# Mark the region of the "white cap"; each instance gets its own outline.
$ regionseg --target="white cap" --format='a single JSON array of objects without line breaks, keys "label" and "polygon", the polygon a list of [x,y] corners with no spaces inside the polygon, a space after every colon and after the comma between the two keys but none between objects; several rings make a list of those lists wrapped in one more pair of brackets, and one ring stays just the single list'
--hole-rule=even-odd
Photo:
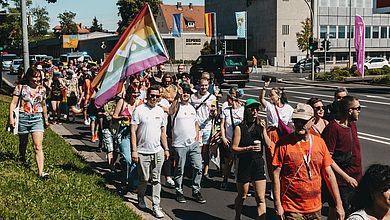
[{"label": "white cap", "polygon": [[37,65],[36,69],[41,70],[43,69],[42,65]]}]

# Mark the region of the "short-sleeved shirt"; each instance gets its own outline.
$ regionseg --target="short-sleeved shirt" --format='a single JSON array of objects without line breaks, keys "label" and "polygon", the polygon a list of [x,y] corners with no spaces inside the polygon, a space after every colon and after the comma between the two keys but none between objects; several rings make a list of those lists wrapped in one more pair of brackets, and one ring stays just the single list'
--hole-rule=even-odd
[{"label": "short-sleeved shirt", "polygon": [[39,113],[43,112],[43,108],[42,103],[46,98],[46,90],[44,86],[38,86],[34,89],[27,85],[17,85],[14,90],[13,95],[20,97],[20,112],[29,113]]},{"label": "short-sleeved shirt", "polygon": [[308,153],[310,146],[310,141],[297,141],[294,135],[290,135],[284,137],[277,143],[272,163],[272,166],[281,167],[280,179],[281,189],[281,200],[284,211],[289,212],[306,213],[315,212],[322,209],[321,192],[321,170],[331,165],[332,163],[332,159],[324,141],[320,136],[311,135],[312,141],[312,153],[310,162],[311,180],[309,174],[304,162],[304,157],[303,155]]},{"label": "short-sleeved shirt", "polygon": [[142,104],[136,108],[134,112],[132,117],[131,124],[138,125],[138,128],[136,132],[137,143],[138,149],[138,153],[147,154],[153,154],[158,152],[162,150],[161,143],[160,144],[161,136],[161,127],[166,126],[166,121],[164,116],[164,112],[162,108],[158,106],[152,107],[146,104]]},{"label": "short-sleeved shirt", "polygon": [[[267,123],[267,127],[278,127],[278,118],[277,114],[275,110],[275,105],[267,101],[266,102],[266,106],[264,110],[266,113],[267,117],[266,119]],[[292,114],[294,109],[288,104],[283,104],[285,105],[281,108],[277,107],[276,108],[282,121],[287,125],[290,123],[292,123]]]},{"label": "short-sleeved shirt", "polygon": [[[328,149],[331,154],[346,154],[352,151],[352,163],[349,167],[344,170],[348,175],[354,178],[358,181],[360,181],[362,174],[362,166],[361,149],[360,144],[358,139],[356,123],[354,122],[349,122],[347,127],[341,125],[335,120],[331,120],[322,133],[322,137],[327,145]],[[339,184],[346,184],[341,178],[337,178]]]},{"label": "short-sleeved shirt", "polygon": [[189,104],[183,105],[181,103],[175,119],[173,122],[172,129],[172,146],[175,147],[184,147],[195,142],[196,132],[196,125],[197,121],[196,116],[196,112],[193,106]]},{"label": "short-sleeved shirt", "polygon": [[[245,108],[242,106],[236,109],[233,109],[230,105],[222,110],[221,119],[224,119],[225,121],[225,132],[226,138],[230,141],[232,140],[234,129],[234,127],[239,125],[242,121],[243,120],[244,112]],[[232,121],[233,119],[234,125],[233,127]],[[232,118],[231,116],[231,112],[233,116]]]},{"label": "short-sleeved shirt", "polygon": [[[197,115],[197,119],[201,130],[211,130],[212,128],[212,121],[210,117],[210,109],[212,104],[216,105],[216,97],[208,92],[206,92],[206,94],[202,96],[198,93],[193,94],[191,97],[190,102],[194,107],[196,109]],[[199,108],[197,106],[201,105]],[[204,104],[201,103],[205,102],[204,103]]]},{"label": "short-sleeved shirt", "polygon": [[367,214],[365,210],[364,209],[360,209],[362,210],[359,210],[355,212],[354,212],[347,218],[345,219],[350,220],[370,220],[370,219]]},{"label": "short-sleeved shirt", "polygon": [[64,77],[64,82],[66,87],[67,97],[77,97],[79,96],[78,91],[78,79],[72,77],[71,79],[65,78]]}]

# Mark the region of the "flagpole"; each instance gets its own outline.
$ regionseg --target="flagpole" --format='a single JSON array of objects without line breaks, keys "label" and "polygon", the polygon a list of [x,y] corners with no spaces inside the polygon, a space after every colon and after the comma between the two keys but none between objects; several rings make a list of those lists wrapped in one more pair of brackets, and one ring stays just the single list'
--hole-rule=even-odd
[{"label": "flagpole", "polygon": [[214,28],[214,33],[215,47],[215,54],[217,54],[217,31],[216,16],[216,12],[213,12],[214,16],[214,25],[212,26],[214,26],[213,30]]},{"label": "flagpole", "polygon": [[247,10],[245,13],[245,57],[248,58],[247,53],[247,37],[248,35],[247,31],[248,33],[247,19],[248,15],[247,17]]}]

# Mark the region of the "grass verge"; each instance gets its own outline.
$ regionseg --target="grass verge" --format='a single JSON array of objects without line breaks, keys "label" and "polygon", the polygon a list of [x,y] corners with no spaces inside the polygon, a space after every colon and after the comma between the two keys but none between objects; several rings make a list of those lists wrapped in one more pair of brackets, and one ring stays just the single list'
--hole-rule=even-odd
[{"label": "grass verge", "polygon": [[35,156],[30,139],[27,153],[28,163],[27,167],[18,161],[18,138],[5,131],[5,128],[8,117],[8,109],[11,98],[8,96],[0,95],[0,219],[140,219],[142,218],[125,205],[120,197],[107,190],[103,178],[94,173],[90,168],[86,162],[73,151],[71,146],[65,142],[62,138],[49,129],[45,131],[44,139],[43,143],[45,156],[45,171],[49,171],[50,175],[49,179],[43,180],[37,177],[37,169],[35,163]]}]

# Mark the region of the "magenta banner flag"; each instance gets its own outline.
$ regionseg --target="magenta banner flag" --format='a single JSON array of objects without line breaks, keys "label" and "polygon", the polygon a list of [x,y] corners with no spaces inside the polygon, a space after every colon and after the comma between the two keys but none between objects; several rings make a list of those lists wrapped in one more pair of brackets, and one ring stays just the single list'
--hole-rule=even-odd
[{"label": "magenta banner flag", "polygon": [[355,19],[355,34],[354,43],[356,52],[357,68],[358,72],[364,77],[364,71],[365,51],[365,25],[364,21],[362,17],[356,14]]}]

